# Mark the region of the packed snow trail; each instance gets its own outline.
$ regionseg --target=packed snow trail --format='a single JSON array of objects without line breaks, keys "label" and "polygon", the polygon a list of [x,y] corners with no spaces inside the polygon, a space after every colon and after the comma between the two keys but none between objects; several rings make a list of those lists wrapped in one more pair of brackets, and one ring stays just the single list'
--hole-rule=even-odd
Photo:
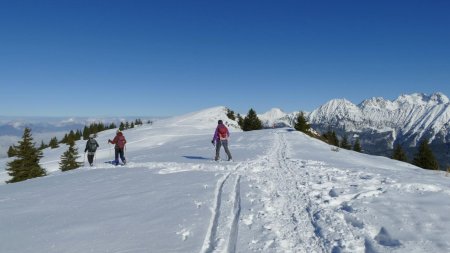
[{"label": "packed snow trail", "polygon": [[[250,250],[256,252],[364,252],[366,242],[363,235],[355,234],[354,229],[358,223],[357,219],[348,222],[350,216],[344,216],[340,206],[333,201],[330,206],[329,193],[324,194],[317,191],[324,183],[324,176],[327,172],[323,162],[306,161],[289,158],[289,146],[285,136],[289,132],[283,131],[272,131],[273,136],[266,155],[251,161],[243,162],[236,168],[246,182],[253,182],[259,192],[253,195],[259,197],[260,206],[255,205],[242,211],[242,215],[254,219],[260,219],[259,223],[263,224],[263,229],[269,239],[253,243],[243,242],[238,242],[237,252],[246,252]],[[236,251],[225,251],[216,244],[214,250],[211,246],[209,251],[202,252],[234,252]],[[223,213],[226,209],[219,205],[213,213],[217,215]],[[240,224],[239,231],[248,230],[248,226]],[[358,198],[362,193],[354,194],[353,198]],[[327,183],[323,191],[329,191]],[[222,236],[215,241],[226,240]],[[241,192],[242,195],[250,196],[250,194]],[[256,229],[252,233],[262,233]],[[224,243],[234,244],[235,242],[229,241]],[[346,201],[338,204],[347,205]],[[219,180],[219,185],[222,186],[223,182]],[[376,197],[376,192],[370,194]],[[241,216],[240,221],[246,219]],[[223,194],[222,188],[218,191]],[[227,230],[231,230],[228,226]]]}]

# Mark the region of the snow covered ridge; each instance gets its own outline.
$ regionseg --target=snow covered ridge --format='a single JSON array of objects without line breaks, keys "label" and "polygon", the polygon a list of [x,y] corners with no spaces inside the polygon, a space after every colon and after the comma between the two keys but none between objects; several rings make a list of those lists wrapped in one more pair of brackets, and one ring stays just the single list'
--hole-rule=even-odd
[{"label": "snow covered ridge", "polygon": [[[316,253],[335,252],[396,252],[400,253],[423,252],[450,252],[450,222],[448,211],[450,207],[450,178],[442,172],[424,170],[407,163],[345,150],[334,152],[329,145],[299,132],[284,128],[245,132],[231,126],[230,150],[235,162],[213,162],[214,148],[210,142],[218,119],[226,120],[224,107],[216,107],[185,115],[157,121],[152,125],[145,125],[123,131],[128,142],[126,148],[127,165],[116,167],[108,163],[113,157],[113,146],[106,141],[114,136],[115,130],[107,130],[98,134],[97,140],[100,144],[93,167],[86,166],[69,172],[59,172],[58,165],[60,156],[67,148],[46,149],[40,164],[49,172],[47,176],[13,184],[0,184],[0,252],[17,253],[27,252],[42,253],[117,252],[140,253],[173,253],[255,252],[262,253],[285,252]],[[86,141],[77,141],[77,145],[82,154]],[[0,170],[3,166],[6,159],[0,159]]]}]

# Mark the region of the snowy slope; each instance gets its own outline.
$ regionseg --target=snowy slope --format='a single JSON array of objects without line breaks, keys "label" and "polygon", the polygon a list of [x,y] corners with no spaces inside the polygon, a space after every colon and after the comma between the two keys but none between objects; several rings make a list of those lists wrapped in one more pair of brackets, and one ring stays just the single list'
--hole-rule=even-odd
[{"label": "snowy slope", "polygon": [[[225,119],[225,107],[216,107],[190,114],[159,121],[152,125],[124,131],[128,141],[126,155],[129,161],[126,166],[116,167],[103,162],[111,160],[113,150],[105,142],[115,134],[113,130],[100,133],[98,139],[101,146],[96,158],[96,165],[62,173],[57,170],[57,163],[64,148],[46,151],[41,164],[51,172],[49,176],[14,184],[0,184],[0,252],[16,253],[23,252],[210,252],[449,252],[450,220],[448,213],[450,209],[450,178],[441,173],[423,170],[408,164],[381,157],[367,155],[345,150],[332,151],[329,145],[287,128],[242,132],[231,127],[230,149],[235,162],[212,162],[214,151],[210,141],[218,119]],[[83,142],[78,142],[79,150],[84,148]]]}]

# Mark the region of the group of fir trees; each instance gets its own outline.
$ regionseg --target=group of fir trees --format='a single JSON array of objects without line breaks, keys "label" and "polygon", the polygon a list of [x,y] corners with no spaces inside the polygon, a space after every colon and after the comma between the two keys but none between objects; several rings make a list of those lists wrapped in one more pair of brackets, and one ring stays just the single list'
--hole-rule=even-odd
[{"label": "group of fir trees", "polygon": [[[416,152],[411,163],[417,166],[425,169],[434,170],[438,170],[439,166],[438,162],[433,153],[429,145],[429,139],[425,138],[419,143]],[[403,150],[400,144],[397,144],[393,151],[391,158],[397,160],[405,162],[409,162],[408,158],[406,154]]]},{"label": "group of fir trees", "polygon": [[[136,126],[141,125],[143,124],[141,119],[136,119],[133,123],[133,120],[131,123],[127,121],[125,122],[121,122],[119,126],[119,129],[122,131],[127,129],[131,129],[135,127]],[[150,124],[153,122],[149,121],[148,120],[148,124]]]},{"label": "group of fir trees", "polygon": [[[42,157],[42,151],[38,148],[36,148],[33,139],[30,128],[25,128],[22,138],[18,143],[18,146],[11,146],[9,152],[15,159],[7,163],[7,167],[6,170],[11,179],[5,182],[8,183],[14,183],[33,178],[45,176],[46,172],[39,164],[40,160]],[[76,161],[79,159],[78,150],[75,145],[75,141],[70,141],[68,150],[61,155],[61,160],[59,163],[61,171],[66,171],[80,167],[82,163]]]},{"label": "group of fir trees", "polygon": [[251,108],[245,117],[243,119],[238,113],[238,123],[243,131],[246,131],[259,130],[263,128],[261,120],[258,117],[255,111]]},{"label": "group of fir trees", "polygon": [[339,138],[338,138],[335,131],[329,129],[327,132],[322,135],[322,138],[324,138],[326,142],[337,147],[344,148],[342,149],[352,150],[358,152],[362,152],[362,150],[359,138],[356,138],[353,144],[353,145],[348,141],[348,137],[344,133],[344,135],[340,141]]},{"label": "group of fir trees", "polygon": [[106,125],[104,123],[101,122],[97,123],[92,123],[88,126],[83,127],[82,136],[84,140],[87,140],[91,134],[95,134],[102,131],[110,129],[114,129],[118,127],[113,123]]}]

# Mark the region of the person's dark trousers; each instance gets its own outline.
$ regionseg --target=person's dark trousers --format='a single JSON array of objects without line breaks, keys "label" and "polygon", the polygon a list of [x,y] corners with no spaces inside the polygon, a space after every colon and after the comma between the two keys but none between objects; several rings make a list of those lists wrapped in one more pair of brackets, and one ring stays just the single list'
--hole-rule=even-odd
[{"label": "person's dark trousers", "polygon": [[220,150],[221,146],[223,146],[228,157],[228,160],[231,160],[232,158],[231,154],[228,148],[228,141],[226,140],[218,140],[216,144],[216,155],[215,160],[217,161],[219,159],[220,155]]},{"label": "person's dark trousers", "polygon": [[94,156],[96,154],[89,154],[87,155],[89,164],[92,165],[93,164]]},{"label": "person's dark trousers", "polygon": [[126,162],[124,155],[124,150],[120,148],[115,148],[115,164],[118,165],[119,163],[119,155],[123,163],[127,163]]}]

